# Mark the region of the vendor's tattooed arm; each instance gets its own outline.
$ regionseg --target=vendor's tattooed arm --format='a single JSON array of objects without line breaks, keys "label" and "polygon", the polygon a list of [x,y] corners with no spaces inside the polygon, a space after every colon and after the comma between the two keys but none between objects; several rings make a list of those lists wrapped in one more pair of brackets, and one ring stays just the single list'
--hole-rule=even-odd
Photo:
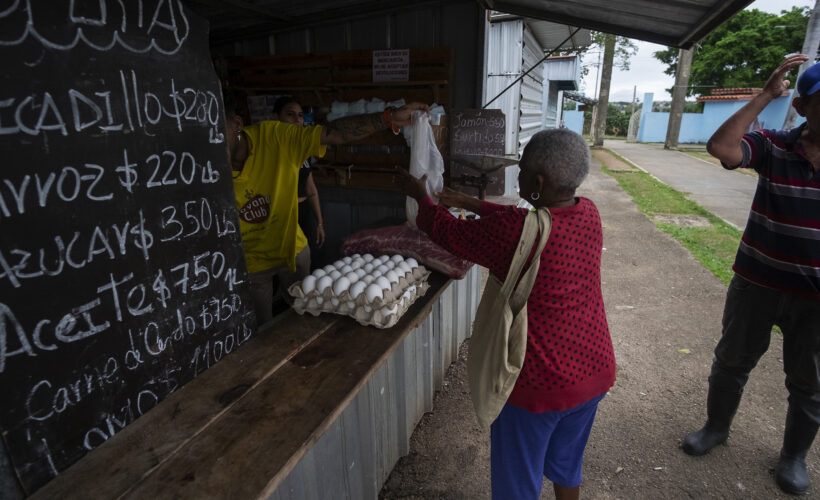
[{"label": "vendor's tattooed arm", "polygon": [[385,128],[381,113],[372,114],[353,116],[340,118],[329,123],[323,129],[321,139],[322,144],[346,144],[369,136],[376,132]]},{"label": "vendor's tattooed arm", "polygon": [[412,102],[398,108],[392,108],[388,111],[381,113],[344,117],[329,123],[322,131],[321,144],[344,144],[364,138],[380,130],[387,128],[392,128],[404,126],[411,124],[414,110],[429,113],[429,107],[422,103]]}]

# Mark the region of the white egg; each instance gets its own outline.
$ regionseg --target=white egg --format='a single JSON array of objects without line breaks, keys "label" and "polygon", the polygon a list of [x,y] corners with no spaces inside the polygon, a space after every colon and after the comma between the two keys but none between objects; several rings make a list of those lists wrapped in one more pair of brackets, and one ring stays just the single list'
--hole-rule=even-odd
[{"label": "white egg", "polygon": [[385,273],[385,277],[392,283],[397,283],[399,279],[399,278],[398,274],[394,271],[393,270],[389,270]]},{"label": "white egg", "polygon": [[312,274],[312,276],[313,276],[318,279],[327,274],[322,268],[317,268],[319,269],[314,270]]},{"label": "white egg", "polygon": [[311,292],[315,289],[317,280],[315,276],[309,275],[303,279],[301,286],[302,290],[305,294],[309,294]]},{"label": "white egg", "polygon": [[329,273],[336,269],[335,268],[333,265],[327,265],[323,267],[323,269],[325,273]]},{"label": "white egg", "polygon": [[391,285],[389,280],[383,276],[379,276],[375,281],[375,284],[386,290],[391,288]]},{"label": "white egg", "polygon": [[350,264],[351,268],[356,269],[360,268],[364,265],[364,261],[361,259],[354,259]]},{"label": "white egg", "polygon": [[409,258],[404,261],[412,268],[420,267],[417,261],[413,258]]},{"label": "white egg", "polygon": [[357,281],[351,285],[349,291],[352,298],[355,299],[364,291],[368,284],[363,281]]},{"label": "white egg", "polygon": [[347,256],[342,259],[342,260],[345,264],[349,264],[352,262],[353,258],[349,256]]},{"label": "white egg", "polygon": [[374,259],[373,255],[367,253],[362,256],[365,262],[369,262],[373,260]]},{"label": "white egg", "polygon": [[351,284],[357,282],[360,278],[360,276],[355,272],[352,271],[350,272],[344,276],[348,279]]},{"label": "white egg", "polygon": [[368,302],[372,302],[376,297],[382,298],[383,296],[382,288],[378,285],[374,283],[368,286],[365,291],[366,297]]},{"label": "white egg", "polygon": [[317,304],[320,305],[322,305],[324,301],[325,300],[321,297],[316,297],[315,299]]},{"label": "white egg", "polygon": [[400,274],[405,275],[409,272],[411,271],[411,269],[409,265],[405,262],[399,262],[397,266],[397,269],[401,271]]},{"label": "white egg", "polygon": [[365,305],[363,308],[364,312],[367,313],[371,313],[373,311],[372,307]]},{"label": "white egg", "polygon": [[368,263],[363,266],[363,268],[366,273],[370,273],[374,268],[374,265],[368,262]]},{"label": "white egg", "polygon": [[336,307],[339,305],[340,301],[336,297],[332,297],[330,301],[332,306],[335,307]]},{"label": "white egg", "polygon": [[350,265],[344,265],[340,270],[341,273],[344,274],[350,273],[353,269]]},{"label": "white egg", "polygon": [[396,254],[389,259],[393,262],[398,263],[403,261],[404,259],[404,257],[402,255]]},{"label": "white egg", "polygon": [[358,268],[354,270],[355,274],[357,274],[360,279],[364,277],[367,273],[364,269],[360,268]]},{"label": "white egg", "polygon": [[374,277],[373,276],[368,274],[369,275],[365,275],[362,279],[363,282],[369,285],[370,284],[374,281]]},{"label": "white egg", "polygon": [[339,296],[350,287],[350,282],[345,276],[341,276],[334,282],[333,287],[333,291],[334,295]]},{"label": "white egg", "polygon": [[347,302],[346,306],[349,311],[351,311],[355,310],[356,306],[355,302],[351,301],[350,301],[348,302]]},{"label": "white egg", "polygon": [[384,265],[381,265],[377,267],[376,270],[380,272],[382,275],[386,273],[389,269],[388,267]]},{"label": "white egg", "polygon": [[330,272],[329,276],[331,277],[333,281],[336,281],[340,276],[341,278],[342,274],[339,270],[334,269],[334,270]]},{"label": "white egg", "polygon": [[398,305],[396,304],[392,306],[394,307],[389,307],[387,306],[383,307],[380,311],[383,316],[385,316],[396,313],[398,309]]},{"label": "white egg", "polygon": [[324,276],[319,279],[316,285],[316,289],[321,293],[326,289],[331,286],[333,282],[333,278],[330,276]]},{"label": "white egg", "polygon": [[382,264],[390,260],[390,256],[386,255],[383,255],[379,257],[379,260]]}]

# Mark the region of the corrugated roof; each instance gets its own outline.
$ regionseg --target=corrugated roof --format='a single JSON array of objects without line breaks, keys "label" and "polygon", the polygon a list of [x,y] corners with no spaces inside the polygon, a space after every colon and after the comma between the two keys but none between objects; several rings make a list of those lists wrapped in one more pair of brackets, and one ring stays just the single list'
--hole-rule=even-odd
[{"label": "corrugated roof", "polygon": [[[671,46],[687,48],[749,4],[753,0],[667,0],[661,1],[639,0],[477,0],[487,9],[555,23],[607,32]],[[421,0],[413,2],[396,0],[184,0],[184,2],[211,22],[212,42],[221,43],[326,23],[380,13],[393,13],[425,5],[441,5],[443,0]]]},{"label": "corrugated roof", "polygon": [[684,48],[690,47],[732,16],[750,4],[753,0],[666,0],[660,1],[638,0],[479,0],[489,8],[508,13],[606,32],[666,45]]}]

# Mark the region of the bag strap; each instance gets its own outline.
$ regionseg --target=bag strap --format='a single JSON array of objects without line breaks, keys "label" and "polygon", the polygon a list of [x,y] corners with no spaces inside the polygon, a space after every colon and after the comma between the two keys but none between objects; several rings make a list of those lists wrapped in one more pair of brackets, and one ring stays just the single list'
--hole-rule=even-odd
[{"label": "bag strap", "polygon": [[513,313],[516,314],[523,308],[530,294],[540,266],[540,256],[546,245],[551,229],[552,223],[551,214],[547,208],[537,209],[540,235],[539,243],[530,266],[519,282],[510,300],[510,306]]},{"label": "bag strap", "polygon": [[[545,207],[527,214],[521,236],[515,252],[507,275],[499,293],[508,300],[509,300],[519,281],[518,279],[530,253],[536,236],[540,232],[541,236],[538,248],[528,273],[532,275],[525,284],[523,277],[517,289],[522,289],[521,284],[526,285],[525,297],[529,295],[538,267],[539,261],[538,257],[545,246],[551,227],[551,217],[549,212]],[[535,272],[531,272],[534,266]]]}]

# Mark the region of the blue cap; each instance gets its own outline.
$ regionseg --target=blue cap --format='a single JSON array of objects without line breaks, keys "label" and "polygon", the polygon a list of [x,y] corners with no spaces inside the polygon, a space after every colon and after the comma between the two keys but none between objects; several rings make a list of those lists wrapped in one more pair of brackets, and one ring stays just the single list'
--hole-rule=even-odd
[{"label": "blue cap", "polygon": [[800,96],[808,96],[813,94],[820,90],[820,63],[816,63],[801,74],[797,81],[797,90]]}]

